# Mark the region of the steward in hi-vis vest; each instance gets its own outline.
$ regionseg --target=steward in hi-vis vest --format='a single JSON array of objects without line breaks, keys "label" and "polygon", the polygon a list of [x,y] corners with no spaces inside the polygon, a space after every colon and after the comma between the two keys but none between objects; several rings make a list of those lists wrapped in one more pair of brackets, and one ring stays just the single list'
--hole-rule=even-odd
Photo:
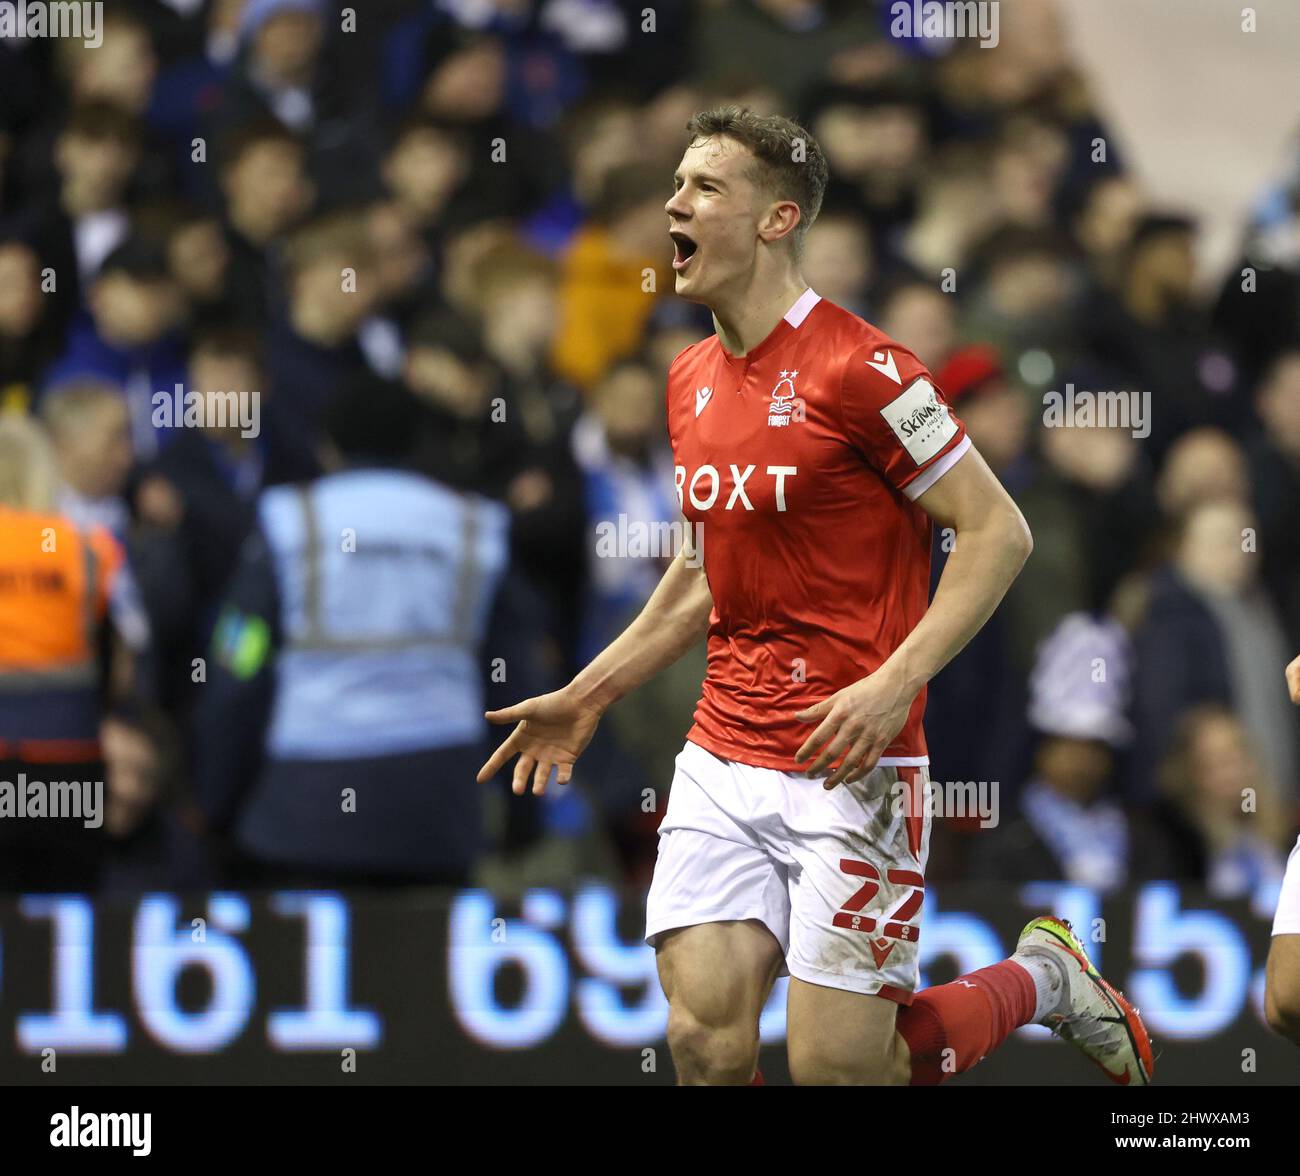
[{"label": "steward in hi-vis vest", "polygon": [[247,872],[253,879],[462,880],[482,848],[482,820],[473,759],[484,745],[482,646],[495,594],[507,564],[509,520],[505,507],[476,495],[462,494],[399,466],[417,432],[411,393],[377,380],[344,390],[326,417],[336,454],[332,472],[308,484],[270,488],[260,498],[257,528],[247,543],[214,633],[209,678],[198,707],[200,798],[214,825],[229,827]]},{"label": "steward in hi-vis vest", "polygon": [[125,561],[120,546],[100,527],[83,532],[62,516],[0,508],[0,757],[34,762],[95,762],[99,757],[100,681],[99,633],[108,611],[109,595]]},{"label": "steward in hi-vis vest", "polygon": [[108,708],[109,680],[130,681],[132,674],[109,675],[113,653],[123,638],[128,652],[142,652],[147,643],[148,624],[134,598],[121,545],[102,527],[81,528],[63,515],[0,504],[0,889],[91,889],[97,884],[104,848],[103,809],[106,783],[99,728]]}]

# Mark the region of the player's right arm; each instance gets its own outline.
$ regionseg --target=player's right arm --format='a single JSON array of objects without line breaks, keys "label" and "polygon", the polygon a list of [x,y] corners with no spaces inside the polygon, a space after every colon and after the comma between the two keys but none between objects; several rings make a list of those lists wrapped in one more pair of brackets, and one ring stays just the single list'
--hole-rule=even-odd
[{"label": "player's right arm", "polygon": [[676,556],[638,617],[564,688],[485,715],[492,724],[519,724],[478,773],[479,783],[491,778],[514,754],[520,756],[513,773],[513,792],[523,795],[531,772],[534,794],[543,794],[552,767],[557,768],[557,783],[569,782],[575,760],[591,740],[599,720],[609,706],[677,660],[706,635],[713,601],[703,566],[689,543]]}]

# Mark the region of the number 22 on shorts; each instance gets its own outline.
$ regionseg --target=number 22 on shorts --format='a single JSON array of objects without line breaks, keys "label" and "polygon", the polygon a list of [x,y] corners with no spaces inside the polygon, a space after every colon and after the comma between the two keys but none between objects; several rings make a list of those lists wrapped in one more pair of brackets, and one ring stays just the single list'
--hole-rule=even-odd
[{"label": "number 22 on shorts", "polygon": [[[877,918],[860,913],[880,890],[880,874],[877,868],[869,863],[845,858],[838,863],[841,872],[864,880],[863,884],[843,905],[833,918],[833,926],[857,931],[872,932],[876,930]],[[884,916],[884,924],[879,933],[880,937],[919,942],[919,929],[908,922],[921,907],[924,896],[924,878],[916,871],[901,869],[887,869],[886,878],[890,884],[913,887],[893,909]]]}]

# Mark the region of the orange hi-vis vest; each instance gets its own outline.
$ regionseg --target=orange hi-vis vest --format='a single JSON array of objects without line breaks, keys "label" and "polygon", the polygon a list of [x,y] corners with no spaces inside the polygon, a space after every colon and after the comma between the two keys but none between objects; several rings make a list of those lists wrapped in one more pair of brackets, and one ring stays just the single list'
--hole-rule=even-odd
[{"label": "orange hi-vis vest", "polygon": [[107,613],[110,592],[125,559],[121,546],[105,529],[96,527],[84,532],[63,516],[0,507],[0,758],[49,762],[80,762],[98,757],[98,630]]}]

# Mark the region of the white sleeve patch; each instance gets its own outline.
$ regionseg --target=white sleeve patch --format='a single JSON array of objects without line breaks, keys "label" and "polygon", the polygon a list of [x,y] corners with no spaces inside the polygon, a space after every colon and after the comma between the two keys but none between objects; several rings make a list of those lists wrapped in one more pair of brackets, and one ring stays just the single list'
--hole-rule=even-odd
[{"label": "white sleeve patch", "polygon": [[924,377],[919,377],[880,412],[917,466],[923,465],[940,451],[957,432],[957,425],[946,405],[941,403],[931,382]]}]

